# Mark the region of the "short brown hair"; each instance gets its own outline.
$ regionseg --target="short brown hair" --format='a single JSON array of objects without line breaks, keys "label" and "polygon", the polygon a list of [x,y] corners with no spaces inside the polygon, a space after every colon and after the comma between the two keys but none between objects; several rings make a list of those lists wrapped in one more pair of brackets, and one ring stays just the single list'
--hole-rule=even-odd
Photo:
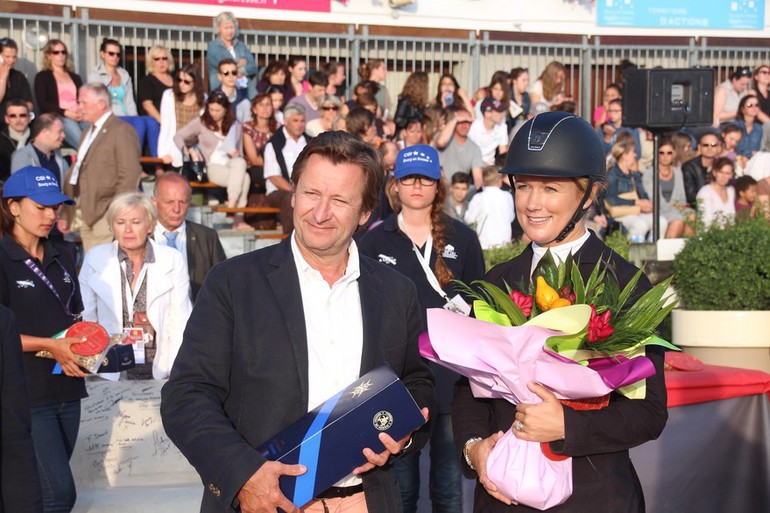
[{"label": "short brown hair", "polygon": [[362,201],[362,211],[369,212],[377,206],[381,192],[384,175],[384,165],[379,152],[371,145],[364,142],[352,135],[341,131],[329,131],[321,134],[310,141],[301,152],[294,165],[291,180],[296,188],[309,159],[312,155],[317,155],[335,164],[350,164],[360,166],[364,173],[365,179]]}]

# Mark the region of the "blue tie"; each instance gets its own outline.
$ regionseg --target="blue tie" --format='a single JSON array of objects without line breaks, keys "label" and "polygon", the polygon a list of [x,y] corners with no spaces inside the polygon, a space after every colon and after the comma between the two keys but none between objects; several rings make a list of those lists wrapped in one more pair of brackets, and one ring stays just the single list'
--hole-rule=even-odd
[{"label": "blue tie", "polygon": [[167,241],[167,245],[175,249],[178,249],[176,245],[176,241],[178,234],[178,232],[164,232],[164,236],[166,237]]}]

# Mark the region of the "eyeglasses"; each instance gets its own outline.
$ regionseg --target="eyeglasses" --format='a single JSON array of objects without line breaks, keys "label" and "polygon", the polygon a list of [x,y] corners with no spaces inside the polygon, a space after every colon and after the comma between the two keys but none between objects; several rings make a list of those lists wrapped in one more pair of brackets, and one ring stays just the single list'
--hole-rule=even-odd
[{"label": "eyeglasses", "polygon": [[237,70],[224,70],[219,72],[224,76],[236,75],[237,74]]},{"label": "eyeglasses", "polygon": [[187,85],[191,85],[195,82],[193,81],[194,80],[184,79],[180,77],[180,78],[177,79],[178,83]]},{"label": "eyeglasses", "polygon": [[762,69],[758,71],[757,74],[770,74],[770,70],[766,69]]},{"label": "eyeglasses", "polygon": [[52,55],[67,55],[68,53],[69,52],[65,49],[66,50],[51,50],[50,53]]},{"label": "eyeglasses", "polygon": [[115,57],[120,56],[120,52],[116,52],[106,51],[108,52],[104,52],[111,57]]},{"label": "eyeglasses", "polygon": [[715,142],[711,143],[701,143],[700,146],[703,147],[715,147],[719,146],[719,144],[718,142]]},{"label": "eyeglasses", "polygon": [[661,155],[673,155],[674,152],[672,151],[659,151],[658,153]]},{"label": "eyeglasses", "polygon": [[154,61],[167,61],[170,59],[166,56],[162,56],[158,57],[153,57]]},{"label": "eyeglasses", "polygon": [[340,107],[336,106],[332,105],[333,106],[324,106],[320,108],[325,111],[338,111]]},{"label": "eyeglasses", "polygon": [[757,107],[760,105],[757,103],[748,103],[748,101],[745,105],[746,108],[752,108]]},{"label": "eyeglasses", "polygon": [[623,111],[620,109],[608,109],[607,112],[610,113],[620,113]]},{"label": "eyeglasses", "polygon": [[438,182],[430,178],[423,176],[411,175],[399,179],[401,184],[407,186],[413,186],[419,180],[420,185],[424,187],[429,187],[434,185]]},{"label": "eyeglasses", "polygon": [[11,119],[24,119],[29,118],[29,114],[7,114],[7,116]]}]

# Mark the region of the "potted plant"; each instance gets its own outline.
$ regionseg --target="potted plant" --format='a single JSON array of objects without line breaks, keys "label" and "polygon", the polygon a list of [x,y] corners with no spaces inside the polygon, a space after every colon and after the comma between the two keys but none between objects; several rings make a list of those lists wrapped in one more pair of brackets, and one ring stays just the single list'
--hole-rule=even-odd
[{"label": "potted plant", "polygon": [[680,301],[679,307],[673,311],[672,342],[701,359],[706,363],[760,369],[770,373],[770,225],[764,216],[753,219],[743,219],[702,231],[699,236],[689,239],[674,261],[674,282]]}]

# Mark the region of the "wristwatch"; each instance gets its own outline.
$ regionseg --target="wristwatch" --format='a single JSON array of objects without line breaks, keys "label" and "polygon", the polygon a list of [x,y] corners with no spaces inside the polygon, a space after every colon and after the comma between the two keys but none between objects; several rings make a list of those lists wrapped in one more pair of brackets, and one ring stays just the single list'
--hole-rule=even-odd
[{"label": "wristwatch", "polygon": [[473,437],[468,439],[464,445],[463,454],[465,461],[471,470],[475,471],[476,470],[471,461],[469,455],[469,447],[473,444],[482,440],[482,437]]}]

